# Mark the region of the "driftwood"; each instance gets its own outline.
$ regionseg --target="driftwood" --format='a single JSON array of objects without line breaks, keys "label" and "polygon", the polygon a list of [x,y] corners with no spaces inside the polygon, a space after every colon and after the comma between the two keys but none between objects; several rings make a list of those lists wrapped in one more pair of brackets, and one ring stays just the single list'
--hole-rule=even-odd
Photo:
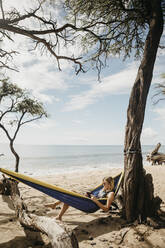
[{"label": "driftwood", "polygon": [[[18,187],[18,183],[13,180],[7,179],[5,178],[3,181],[5,180],[4,184],[1,181],[0,186],[4,185],[5,183],[5,186],[1,187],[2,189],[3,194],[5,192],[3,188],[6,188],[6,192],[11,195],[10,196],[12,201],[16,212],[16,216],[17,216],[21,224],[24,228],[25,232],[30,239],[31,237],[30,233],[32,230],[34,235],[34,231],[43,233],[47,235],[52,246],[52,248],[78,248],[78,242],[76,237],[73,231],[67,226],[61,222],[62,223],[57,223],[53,217],[53,219],[49,217],[43,216],[38,216],[34,214],[29,213],[27,209],[27,207],[23,201],[20,197],[20,195]],[[36,239],[36,234],[35,237]]]},{"label": "driftwood", "polygon": [[161,145],[159,142],[155,148],[151,153],[147,154],[147,159],[146,157],[147,161],[148,161],[152,163],[152,165],[157,165],[155,164],[162,165],[164,162],[165,164],[165,154],[163,153],[159,153],[158,151]]},{"label": "driftwood", "polygon": [[151,155],[152,156],[158,153],[158,151],[161,145],[161,143],[158,143],[153,151],[150,153]]},{"label": "driftwood", "polygon": [[165,163],[165,154],[161,153],[163,154],[159,153],[158,154],[151,157],[152,166],[153,165],[158,164],[159,165],[163,165],[161,164]]},{"label": "driftwood", "polygon": [[6,179],[4,175],[1,176],[3,176],[3,180],[0,180],[0,194],[5,195],[9,195],[10,191],[9,193],[10,189],[9,191],[10,187],[10,186],[7,179]]}]

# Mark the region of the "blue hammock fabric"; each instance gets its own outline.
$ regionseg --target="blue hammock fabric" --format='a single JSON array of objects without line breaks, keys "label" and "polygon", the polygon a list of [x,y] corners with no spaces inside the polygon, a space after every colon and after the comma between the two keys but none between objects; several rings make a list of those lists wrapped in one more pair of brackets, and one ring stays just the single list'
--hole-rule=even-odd
[{"label": "blue hammock fabric", "polygon": [[[89,198],[80,194],[66,190],[62,188],[34,179],[28,176],[23,175],[19,173],[0,168],[0,171],[5,174],[14,179],[40,191],[58,200],[86,213],[92,213],[98,210],[99,208],[96,203],[95,203]],[[122,173],[115,177],[114,178],[115,185],[114,189],[115,195],[116,195],[119,189],[121,183],[122,177]],[[91,193],[96,196],[97,195],[99,190],[104,186],[101,184],[93,190],[92,189]],[[102,198],[104,199],[98,199],[102,204],[106,204],[107,198]]]}]

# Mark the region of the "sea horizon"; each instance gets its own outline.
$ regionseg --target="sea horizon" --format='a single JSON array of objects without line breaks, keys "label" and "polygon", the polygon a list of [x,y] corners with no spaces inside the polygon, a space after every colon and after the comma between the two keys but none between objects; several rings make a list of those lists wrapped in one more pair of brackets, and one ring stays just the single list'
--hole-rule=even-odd
[{"label": "sea horizon", "polygon": [[[30,175],[37,175],[41,176],[44,175],[59,174],[67,172],[67,173],[85,170],[88,171],[97,169],[112,168],[123,168],[124,160],[124,151],[123,153],[124,145],[42,145],[44,144],[36,145],[27,145],[15,144],[15,149],[20,157],[19,172],[24,173]],[[0,143],[0,154],[5,154],[0,157],[0,167],[12,170],[16,169],[15,168],[15,157],[11,152],[8,144]],[[142,145],[143,164],[148,165],[150,164],[146,160],[146,155],[154,149],[155,145]],[[161,146],[160,150],[165,150],[165,146]]]}]

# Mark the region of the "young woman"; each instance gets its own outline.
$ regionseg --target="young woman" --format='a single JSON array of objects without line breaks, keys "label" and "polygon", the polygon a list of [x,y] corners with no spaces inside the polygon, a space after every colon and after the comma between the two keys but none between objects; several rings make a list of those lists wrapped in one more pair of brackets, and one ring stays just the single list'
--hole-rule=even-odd
[{"label": "young woman", "polygon": [[[97,196],[95,196],[91,194],[90,195],[91,200],[97,204],[99,208],[106,212],[110,209],[111,203],[113,202],[114,198],[114,191],[113,193],[114,185],[114,179],[111,177],[107,177],[103,179],[103,187],[99,192]],[[65,203],[63,203],[63,206],[59,214],[56,218],[56,219],[61,221],[62,219],[62,217],[69,207],[69,205]],[[49,208],[55,209],[57,205],[58,205],[62,202],[58,201],[56,203],[50,204],[45,205],[45,207],[51,207]],[[100,198],[105,198],[106,196],[107,200],[106,205],[104,205],[97,200]],[[86,192],[86,196],[89,196],[88,192],[87,194]]]}]

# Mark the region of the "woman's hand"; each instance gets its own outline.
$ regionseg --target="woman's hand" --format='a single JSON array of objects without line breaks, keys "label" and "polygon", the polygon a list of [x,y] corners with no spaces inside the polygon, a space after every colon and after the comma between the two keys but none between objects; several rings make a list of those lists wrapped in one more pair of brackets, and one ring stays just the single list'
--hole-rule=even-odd
[{"label": "woman's hand", "polygon": [[91,197],[91,193],[90,192],[86,192],[85,195],[85,196],[90,198]]},{"label": "woman's hand", "polygon": [[104,205],[93,195],[91,195],[91,200],[97,204],[99,208],[100,208],[104,211],[106,212],[109,211],[111,204],[114,199],[114,192],[110,192],[108,195],[108,197],[106,205]]},{"label": "woman's hand", "polygon": [[93,195],[91,195],[91,200],[95,202],[96,203],[97,202],[97,198]]}]

